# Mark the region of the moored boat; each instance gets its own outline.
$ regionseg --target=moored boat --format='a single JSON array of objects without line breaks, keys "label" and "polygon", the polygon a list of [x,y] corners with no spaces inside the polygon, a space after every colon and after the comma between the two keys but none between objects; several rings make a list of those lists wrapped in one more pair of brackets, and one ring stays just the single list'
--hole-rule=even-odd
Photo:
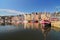
[{"label": "moored boat", "polygon": [[47,27],[51,27],[51,22],[48,20],[41,20],[40,23],[43,28]]}]

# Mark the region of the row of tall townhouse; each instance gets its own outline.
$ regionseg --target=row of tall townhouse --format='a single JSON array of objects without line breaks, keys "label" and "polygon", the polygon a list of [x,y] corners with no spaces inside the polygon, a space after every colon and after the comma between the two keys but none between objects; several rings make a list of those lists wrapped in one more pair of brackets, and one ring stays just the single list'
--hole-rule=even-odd
[{"label": "row of tall townhouse", "polygon": [[37,13],[32,13],[33,15],[33,20],[37,21],[36,20],[38,21],[39,20],[41,19],[41,13],[39,13],[35,12]]},{"label": "row of tall townhouse", "polygon": [[22,15],[16,15],[18,16],[13,16],[11,19],[11,23],[15,24],[14,23],[16,24],[17,23],[22,23],[24,19],[24,16]]},{"label": "row of tall townhouse", "polygon": [[24,14],[24,20],[33,21],[40,21],[41,19],[44,20],[50,20],[51,14],[46,12],[34,12],[30,14]]},{"label": "row of tall townhouse", "polygon": [[60,21],[60,12],[55,13],[57,12],[55,12],[51,14],[52,21]]},{"label": "row of tall townhouse", "polygon": [[18,15],[14,16],[0,16],[0,23],[11,23],[20,22],[24,20],[24,19],[23,15]]},{"label": "row of tall townhouse", "polygon": [[0,16],[0,24],[3,23],[11,23],[12,20],[11,20],[13,16]]},{"label": "row of tall townhouse", "polygon": [[33,13],[31,14],[24,14],[24,20],[29,20],[27,21],[34,20],[38,20],[38,14],[37,16],[34,12],[34,15]]},{"label": "row of tall townhouse", "polygon": [[45,20],[50,18],[51,14],[50,16],[50,13],[44,12],[45,13],[41,12],[32,12],[31,14],[27,13],[29,14],[24,14],[13,16],[0,16],[0,22],[6,22],[10,23],[14,23],[18,22],[16,23],[21,22],[26,20],[27,21],[40,21],[41,19]]},{"label": "row of tall townhouse", "polygon": [[44,20],[50,20],[51,18],[51,14],[48,12],[43,12],[41,15],[41,19]]},{"label": "row of tall townhouse", "polygon": [[28,20],[29,22],[32,21],[39,21],[41,18],[41,13],[34,12],[30,14],[24,14],[24,20]]}]

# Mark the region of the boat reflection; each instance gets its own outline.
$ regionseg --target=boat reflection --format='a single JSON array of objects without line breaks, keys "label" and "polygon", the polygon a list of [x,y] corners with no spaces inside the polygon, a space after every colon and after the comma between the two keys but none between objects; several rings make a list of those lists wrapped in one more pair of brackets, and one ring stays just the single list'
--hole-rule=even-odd
[{"label": "boat reflection", "polygon": [[46,28],[41,27],[42,32],[44,36],[44,40],[47,40],[47,36],[51,29],[51,27],[44,27]]}]

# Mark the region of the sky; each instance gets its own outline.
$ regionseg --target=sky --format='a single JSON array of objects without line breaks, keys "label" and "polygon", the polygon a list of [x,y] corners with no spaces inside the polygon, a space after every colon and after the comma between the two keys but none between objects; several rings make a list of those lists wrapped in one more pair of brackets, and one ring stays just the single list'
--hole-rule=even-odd
[{"label": "sky", "polygon": [[[45,11],[50,12],[54,12],[58,9],[59,12],[60,10],[60,0],[0,0],[0,9],[8,9],[12,11],[13,10],[19,11],[22,12],[44,12]],[[0,13],[2,15],[4,13]],[[6,14],[6,13],[5,12],[5,14]]]}]

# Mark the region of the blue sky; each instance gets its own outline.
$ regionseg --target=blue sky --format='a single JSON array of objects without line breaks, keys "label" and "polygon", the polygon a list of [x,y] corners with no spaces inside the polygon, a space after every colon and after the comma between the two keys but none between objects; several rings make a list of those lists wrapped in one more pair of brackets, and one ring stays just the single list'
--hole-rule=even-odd
[{"label": "blue sky", "polygon": [[46,11],[49,12],[53,12],[57,10],[55,8],[59,6],[60,6],[60,0],[0,0],[0,9],[8,9],[20,11],[25,12],[39,12],[43,11],[42,12]]}]

